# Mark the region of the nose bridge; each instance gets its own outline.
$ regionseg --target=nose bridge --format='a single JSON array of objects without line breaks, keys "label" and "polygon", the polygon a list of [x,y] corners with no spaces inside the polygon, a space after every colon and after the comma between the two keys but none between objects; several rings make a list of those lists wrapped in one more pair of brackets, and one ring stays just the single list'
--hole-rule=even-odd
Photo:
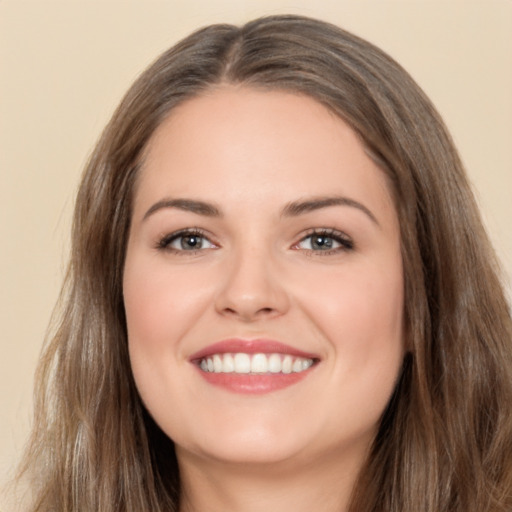
[{"label": "nose bridge", "polygon": [[226,263],[225,275],[217,299],[216,307],[220,313],[234,315],[249,321],[260,317],[277,316],[285,312],[288,307],[288,298],[278,271],[276,258],[271,248],[263,244],[248,244],[234,250]]}]

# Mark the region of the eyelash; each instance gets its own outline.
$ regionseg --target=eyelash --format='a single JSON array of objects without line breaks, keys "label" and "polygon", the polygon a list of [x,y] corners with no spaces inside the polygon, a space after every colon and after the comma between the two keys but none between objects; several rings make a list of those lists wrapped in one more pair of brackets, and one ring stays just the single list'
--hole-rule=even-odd
[{"label": "eyelash", "polygon": [[185,255],[183,254],[193,255],[203,250],[203,248],[186,250],[187,249],[176,249],[171,247],[171,244],[178,239],[186,237],[196,237],[206,241],[215,246],[215,245],[201,229],[197,228],[187,228],[166,235],[157,242],[157,249],[171,252],[174,254]]},{"label": "eyelash", "polygon": [[[314,255],[327,256],[353,250],[354,248],[354,243],[347,235],[342,232],[332,228],[326,229],[317,229],[315,228],[308,231],[297,243],[292,246],[292,249],[300,250],[299,245],[306,241],[315,237],[329,239],[340,245],[337,247],[325,250],[305,249],[301,249],[310,255]],[[166,235],[157,242],[156,248],[160,250],[168,251],[174,254],[185,255],[185,254],[192,255],[196,254],[205,248],[193,249],[189,250],[172,248],[171,244],[180,238],[189,237],[197,237],[215,247],[215,245],[209,238],[204,231],[198,228],[187,228]]]},{"label": "eyelash", "polygon": [[331,239],[339,245],[339,247],[324,250],[302,249],[310,255],[327,256],[350,251],[354,249],[354,243],[346,234],[338,230],[332,228],[326,229],[316,229],[316,228],[308,231],[306,235],[296,244],[294,244],[293,248],[299,250],[298,245],[305,241],[314,237]]}]

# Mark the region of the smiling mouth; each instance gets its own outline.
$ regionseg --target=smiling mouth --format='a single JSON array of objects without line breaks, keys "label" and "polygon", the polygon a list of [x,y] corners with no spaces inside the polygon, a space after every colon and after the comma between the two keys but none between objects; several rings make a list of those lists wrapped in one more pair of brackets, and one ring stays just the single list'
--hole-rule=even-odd
[{"label": "smiling mouth", "polygon": [[222,388],[232,393],[255,394],[259,395],[280,390],[292,386],[306,378],[318,365],[320,359],[316,354],[305,352],[294,347],[274,340],[264,339],[244,339],[235,338],[223,340],[207,346],[191,356],[189,360],[197,369],[202,378],[209,384]]},{"label": "smiling mouth", "polygon": [[198,364],[203,372],[219,374],[259,375],[270,374],[285,374],[300,373],[309,369],[315,362],[314,358],[309,358],[294,356],[288,354],[274,353],[269,354],[261,353],[250,354],[246,353],[221,353],[205,357],[199,360]]}]

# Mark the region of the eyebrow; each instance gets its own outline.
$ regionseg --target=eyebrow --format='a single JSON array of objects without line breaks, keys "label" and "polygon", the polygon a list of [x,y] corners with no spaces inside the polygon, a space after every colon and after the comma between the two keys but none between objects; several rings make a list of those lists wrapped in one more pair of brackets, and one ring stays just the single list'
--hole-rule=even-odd
[{"label": "eyebrow", "polygon": [[163,209],[170,208],[174,208],[189,212],[196,213],[196,214],[211,217],[221,217],[222,215],[219,208],[210,203],[191,199],[186,199],[182,198],[180,199],[164,198],[151,206],[144,215],[143,221],[156,212]]},{"label": "eyebrow", "polygon": [[[324,208],[335,206],[347,206],[359,209],[374,223],[379,226],[381,226],[374,214],[365,206],[361,203],[352,199],[342,196],[328,196],[326,197],[316,197],[305,200],[300,200],[289,203],[283,208],[281,215],[287,217],[293,217]],[[174,208],[204,216],[213,217],[222,217],[222,213],[218,207],[211,203],[197,200],[181,198],[164,198],[153,205],[148,209],[143,218],[143,221],[156,212],[163,209],[170,208]]]},{"label": "eyebrow", "polygon": [[335,206],[347,206],[355,208],[361,211],[374,223],[378,226],[380,225],[376,217],[366,206],[359,202],[350,198],[342,196],[327,196],[325,197],[315,197],[310,199],[295,201],[290,203],[285,206],[282,212],[282,215],[287,217],[300,215],[320,209]]}]

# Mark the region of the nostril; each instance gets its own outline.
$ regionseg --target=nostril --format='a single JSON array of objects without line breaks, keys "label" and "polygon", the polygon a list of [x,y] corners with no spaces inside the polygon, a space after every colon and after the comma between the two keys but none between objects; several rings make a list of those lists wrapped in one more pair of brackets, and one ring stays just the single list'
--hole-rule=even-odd
[{"label": "nostril", "polygon": [[[273,308],[269,307],[264,307],[266,308],[261,308],[256,311],[255,312],[256,316],[258,314],[269,314],[274,312],[275,311]],[[227,307],[225,309],[224,307],[224,312],[231,314],[238,314],[241,312],[233,308]]]},{"label": "nostril", "polygon": [[222,310],[225,315],[234,316],[249,320],[264,317],[268,317],[278,312],[276,309],[271,307],[267,307],[251,309],[237,308],[227,307]]}]

